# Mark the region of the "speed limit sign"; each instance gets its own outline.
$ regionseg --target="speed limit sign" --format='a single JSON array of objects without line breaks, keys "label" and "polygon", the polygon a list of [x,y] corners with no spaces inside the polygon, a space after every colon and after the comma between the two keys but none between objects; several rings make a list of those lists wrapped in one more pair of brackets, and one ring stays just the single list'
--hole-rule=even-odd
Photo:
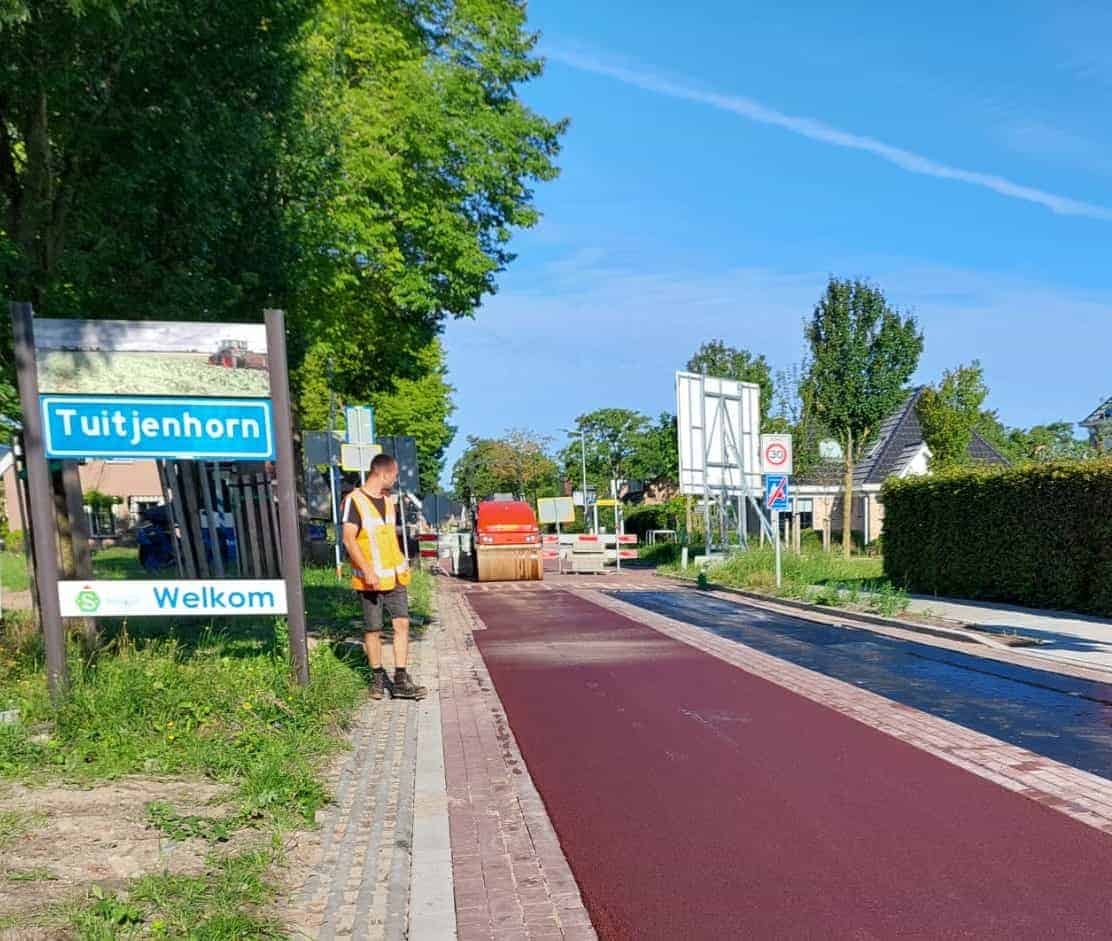
[{"label": "speed limit sign", "polygon": [[777,474],[790,475],[793,471],[792,435],[788,434],[763,434],[760,439],[762,474]]}]

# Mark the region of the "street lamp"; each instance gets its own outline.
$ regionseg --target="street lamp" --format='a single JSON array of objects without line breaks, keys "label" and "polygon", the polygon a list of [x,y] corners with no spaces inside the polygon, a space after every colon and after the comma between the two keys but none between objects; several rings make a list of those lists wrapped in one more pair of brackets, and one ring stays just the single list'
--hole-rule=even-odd
[{"label": "street lamp", "polygon": [[[575,429],[560,428],[558,430],[570,435],[579,434],[581,446],[582,488],[584,515],[584,522],[585,528],[587,521],[587,484],[586,461],[585,436],[585,430],[581,428]],[[597,534],[597,506],[596,513],[595,530]]]}]

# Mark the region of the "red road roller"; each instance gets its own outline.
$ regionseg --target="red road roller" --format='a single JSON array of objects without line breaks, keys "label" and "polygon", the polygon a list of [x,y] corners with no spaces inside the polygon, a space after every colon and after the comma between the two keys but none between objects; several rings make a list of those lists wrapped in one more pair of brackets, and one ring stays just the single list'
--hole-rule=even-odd
[{"label": "red road roller", "polygon": [[542,539],[534,511],[527,502],[491,500],[478,505],[475,534],[477,581],[530,581],[543,579]]}]

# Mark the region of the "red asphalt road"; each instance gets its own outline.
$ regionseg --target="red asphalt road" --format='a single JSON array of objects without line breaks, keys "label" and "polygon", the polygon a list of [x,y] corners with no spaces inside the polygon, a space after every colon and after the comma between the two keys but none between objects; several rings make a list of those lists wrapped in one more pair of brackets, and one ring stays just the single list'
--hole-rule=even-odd
[{"label": "red asphalt road", "polygon": [[471,603],[488,628],[475,634],[531,774],[549,813],[601,938],[1112,938],[1112,838],[862,724],[601,607],[564,592],[470,594]]}]

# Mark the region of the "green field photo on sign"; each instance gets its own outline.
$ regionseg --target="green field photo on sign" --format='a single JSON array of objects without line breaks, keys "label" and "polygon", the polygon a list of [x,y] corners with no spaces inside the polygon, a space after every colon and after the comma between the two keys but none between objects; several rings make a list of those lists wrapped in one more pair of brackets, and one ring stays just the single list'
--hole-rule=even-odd
[{"label": "green field photo on sign", "polygon": [[266,397],[270,393],[265,328],[260,324],[226,324],[158,322],[98,321],[43,318],[35,321],[35,343],[38,361],[39,392],[61,394],[141,394]]}]

